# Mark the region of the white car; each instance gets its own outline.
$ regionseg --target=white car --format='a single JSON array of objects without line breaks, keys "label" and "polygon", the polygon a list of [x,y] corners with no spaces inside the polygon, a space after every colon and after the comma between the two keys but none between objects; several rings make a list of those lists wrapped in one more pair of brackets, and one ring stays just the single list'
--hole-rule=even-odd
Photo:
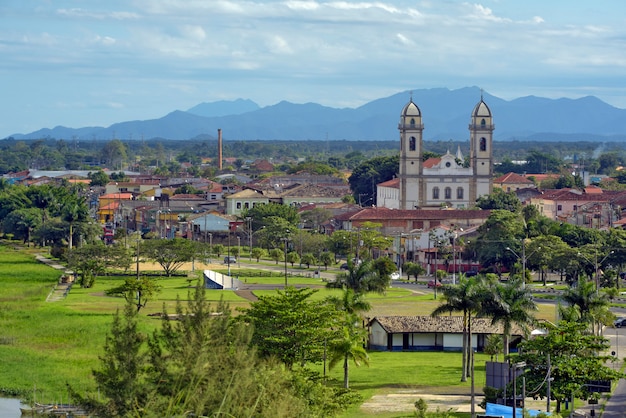
[{"label": "white car", "polygon": [[399,280],[401,277],[399,272],[397,271],[390,274],[391,281],[392,280]]}]

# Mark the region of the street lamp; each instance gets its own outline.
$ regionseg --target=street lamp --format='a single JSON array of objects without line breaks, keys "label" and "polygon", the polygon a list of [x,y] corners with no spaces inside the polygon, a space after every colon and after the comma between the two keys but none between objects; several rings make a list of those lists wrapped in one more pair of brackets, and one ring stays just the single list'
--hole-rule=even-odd
[{"label": "street lamp", "polygon": [[599,268],[602,263],[611,255],[615,253],[612,249],[601,261],[598,262],[598,253],[596,248],[594,261],[593,263],[585,256],[582,253],[578,252],[578,256],[581,257],[591,264],[595,265],[594,266],[594,274],[595,278],[594,278],[596,289],[596,294],[600,293],[599,292],[600,285],[599,280]]},{"label": "street lamp", "polygon": [[285,282],[284,286],[286,290],[288,283],[287,260],[287,246],[289,239],[288,237],[281,238],[284,244],[284,276]]},{"label": "street lamp", "polygon": [[[519,259],[521,259],[522,263],[522,288],[526,288],[526,269],[527,257],[525,249],[525,242],[526,241],[522,240],[522,254],[521,258],[512,248],[506,246],[506,250],[510,251],[512,253]],[[529,255],[527,256],[529,257],[535,254],[536,252],[541,250],[541,247],[539,247]]]},{"label": "street lamp", "polygon": [[[456,227],[455,229],[452,237],[453,257],[453,284],[456,284],[456,268],[457,270],[456,261],[456,239],[458,238],[458,234]],[[458,231],[459,231],[463,232],[463,228],[459,228]]]},{"label": "street lamp", "polygon": [[[512,418],[516,418],[516,412],[517,406],[516,408],[517,400],[517,395],[516,378],[518,369],[522,369],[526,366],[526,362],[519,362],[514,364],[513,365],[513,413]],[[522,400],[524,406],[524,400],[526,399],[523,399]],[[524,392],[523,397],[525,398],[525,394]]]},{"label": "street lamp", "polygon": [[252,233],[253,235],[252,226],[252,217],[249,217],[249,216],[244,219],[247,221],[248,225],[248,230],[249,250],[249,257],[250,263],[252,260]]},{"label": "street lamp", "polygon": [[241,237],[239,236],[237,236],[238,245],[238,249],[237,254],[238,254],[237,259],[238,267],[240,267],[241,249]]},{"label": "street lamp", "polygon": [[211,262],[212,246],[212,233],[209,233],[209,262]]}]

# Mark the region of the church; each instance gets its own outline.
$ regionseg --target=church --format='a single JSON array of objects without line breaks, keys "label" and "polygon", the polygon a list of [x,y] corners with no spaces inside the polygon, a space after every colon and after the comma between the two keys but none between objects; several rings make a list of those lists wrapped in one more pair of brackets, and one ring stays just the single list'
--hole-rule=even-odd
[{"label": "church", "polygon": [[421,110],[413,101],[412,97],[402,110],[398,127],[400,136],[399,177],[380,184],[377,191],[377,202],[379,206],[408,210],[446,207],[456,209],[473,207],[478,197],[492,193],[493,169],[493,153],[492,149],[494,125],[491,111],[481,96],[480,102],[473,109],[469,123],[470,141],[469,160],[465,161],[460,149],[454,155],[449,152],[440,157],[423,160],[423,133],[424,127]]}]

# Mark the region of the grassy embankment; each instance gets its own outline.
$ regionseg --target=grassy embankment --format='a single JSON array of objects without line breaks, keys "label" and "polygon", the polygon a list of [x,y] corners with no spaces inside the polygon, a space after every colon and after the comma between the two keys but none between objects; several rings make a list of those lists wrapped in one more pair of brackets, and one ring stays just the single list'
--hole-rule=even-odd
[{"label": "grassy embankment", "polygon": [[[0,359],[0,390],[7,395],[30,397],[34,390],[38,401],[47,402],[67,401],[66,382],[76,388],[95,389],[90,370],[96,367],[115,311],[122,308],[124,302],[121,298],[107,297],[103,291],[120,283],[120,279],[113,277],[98,278],[93,289],[83,289],[75,285],[66,299],[58,302],[46,302],[46,297],[54,287],[61,273],[35,261],[32,254],[0,245]],[[454,393],[469,393],[469,382],[460,383],[460,353],[371,353],[370,367],[351,368],[351,386],[362,393],[366,400],[375,394],[382,394],[407,388]],[[384,295],[368,295],[373,310],[367,316],[386,315],[427,315],[438,303],[431,294],[422,294],[403,289],[392,288]],[[171,313],[177,298],[186,299],[192,281],[185,277],[161,279],[162,292],[141,311],[140,327],[147,332],[160,323],[146,314],[162,311],[164,304]],[[249,306],[249,302],[230,291],[207,291],[207,298],[216,302],[223,297],[233,309]],[[233,268],[233,274],[241,272],[240,278],[251,283],[282,284],[284,279],[277,275],[270,277],[247,277],[246,271]],[[484,364],[486,356],[478,355],[476,361],[476,386],[481,389],[484,380]],[[289,277],[290,284],[323,285],[321,279]],[[339,293],[337,290],[320,289],[315,298]],[[341,381],[342,369],[338,367],[329,372],[329,376]],[[375,416],[394,417],[404,416],[397,413],[382,413]],[[345,416],[362,416],[363,412],[356,409]],[[141,270],[156,270],[154,265],[141,265]],[[196,265],[196,276],[207,266]],[[540,313],[540,317],[550,318],[550,310]],[[262,290],[259,294],[274,292]]]}]

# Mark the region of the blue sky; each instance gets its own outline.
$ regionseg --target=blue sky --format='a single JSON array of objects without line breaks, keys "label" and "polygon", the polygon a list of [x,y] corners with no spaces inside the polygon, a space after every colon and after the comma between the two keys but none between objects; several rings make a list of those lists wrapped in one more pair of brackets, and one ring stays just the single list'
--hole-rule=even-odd
[{"label": "blue sky", "polygon": [[158,118],[176,109],[185,110],[197,104],[219,100],[250,99],[265,107],[283,100],[299,103],[314,102],[333,107],[353,107],[403,91],[426,88],[479,86],[491,94],[507,100],[530,95],[554,98],[593,95],[617,107],[626,108],[626,1],[618,0],[579,1],[575,0],[486,0],[479,2],[444,0],[383,0],[375,1],[329,0],[1,0],[0,9],[0,137],[61,125],[70,127],[105,126],[122,121]]}]

